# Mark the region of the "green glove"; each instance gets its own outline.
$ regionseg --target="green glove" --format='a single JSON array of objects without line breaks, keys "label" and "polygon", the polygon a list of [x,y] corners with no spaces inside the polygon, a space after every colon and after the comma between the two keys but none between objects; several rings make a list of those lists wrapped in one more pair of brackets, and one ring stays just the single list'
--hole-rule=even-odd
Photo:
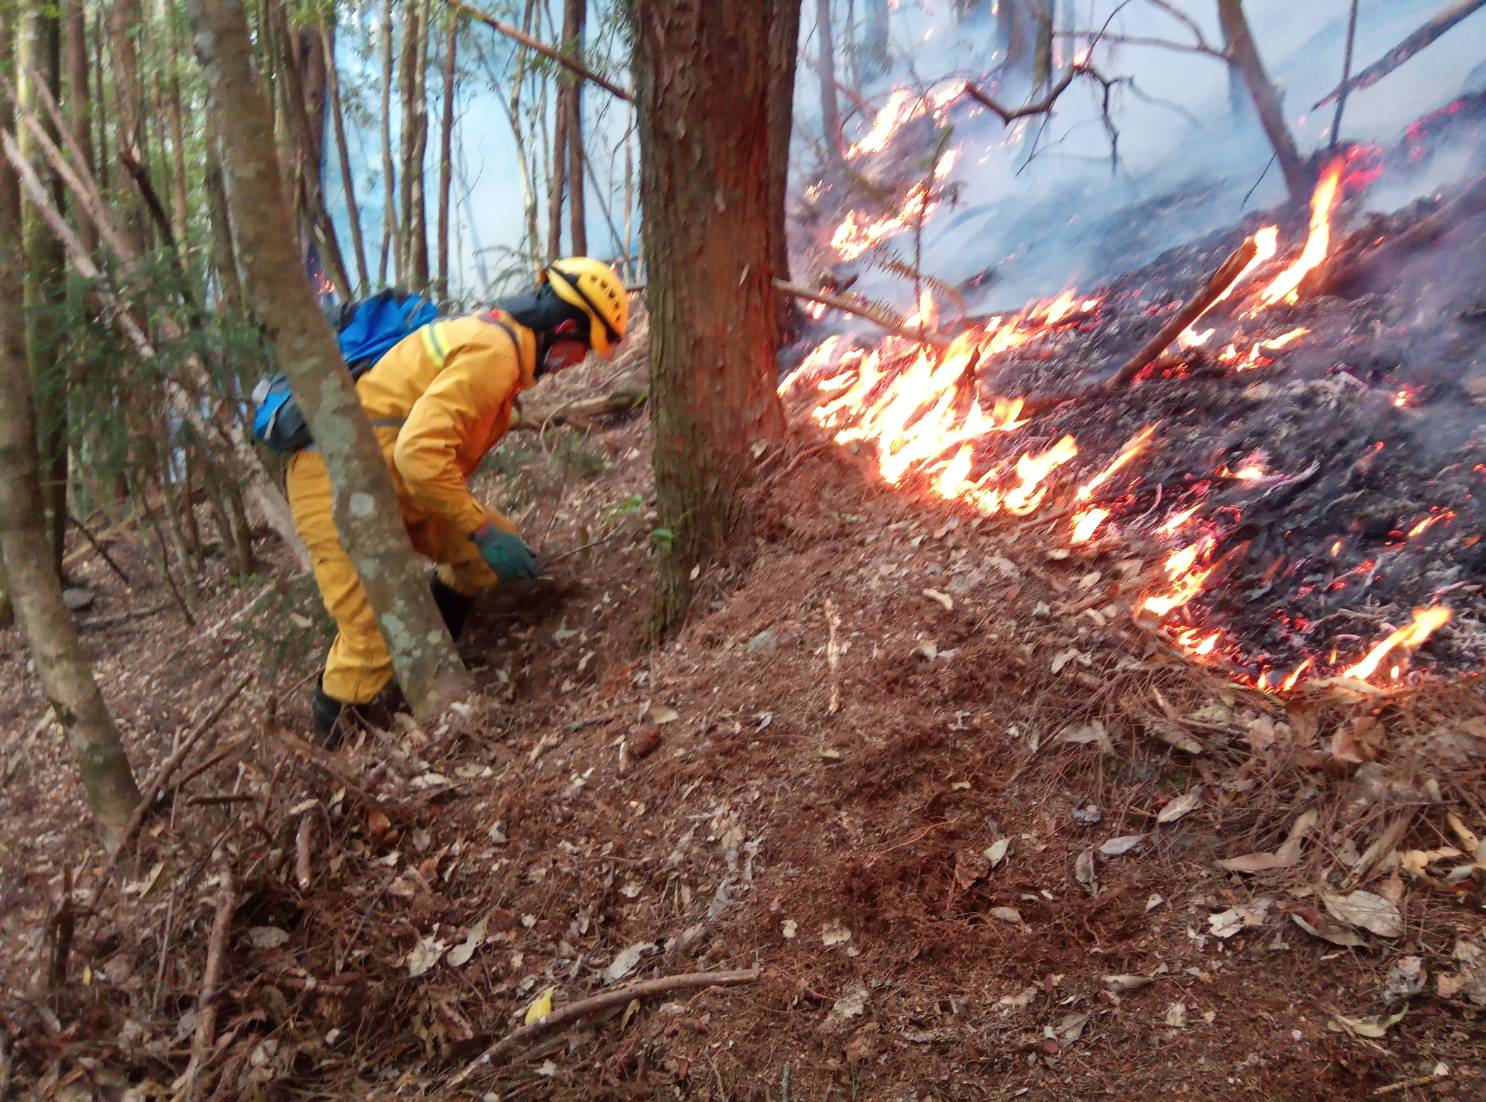
[{"label": "green glove", "polygon": [[539,577],[540,568],[535,555],[531,548],[516,534],[504,531],[492,523],[486,523],[470,537],[479,549],[484,560],[503,583]]}]

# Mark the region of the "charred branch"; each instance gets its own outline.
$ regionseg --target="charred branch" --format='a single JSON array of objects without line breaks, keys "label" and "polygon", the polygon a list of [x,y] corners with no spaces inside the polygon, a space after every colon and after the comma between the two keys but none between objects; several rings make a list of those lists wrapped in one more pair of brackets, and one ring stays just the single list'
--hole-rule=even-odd
[{"label": "charred branch", "polygon": [[1340,84],[1313,105],[1318,108],[1350,92],[1370,86],[1400,66],[1466,18],[1486,6],[1486,0],[1457,0],[1409,35],[1379,60]]},{"label": "charred branch", "polygon": [[780,280],[775,280],[776,288],[794,297],[815,303],[868,320],[889,332],[913,341],[940,347],[946,346],[946,342],[924,331],[914,330],[908,327],[901,318],[889,318],[877,307],[858,297],[847,298],[814,291]]}]

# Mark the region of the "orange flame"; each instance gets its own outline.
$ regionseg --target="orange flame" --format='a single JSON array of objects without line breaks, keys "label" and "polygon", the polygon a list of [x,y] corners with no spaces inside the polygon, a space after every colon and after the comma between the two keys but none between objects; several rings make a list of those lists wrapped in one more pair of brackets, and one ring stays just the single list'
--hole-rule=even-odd
[{"label": "orange flame", "polygon": [[1096,531],[1110,515],[1111,511],[1107,508],[1095,507],[1077,513],[1073,518],[1070,542],[1075,545],[1085,543],[1091,540]]},{"label": "orange flame", "polygon": [[1309,234],[1306,244],[1299,257],[1272,279],[1259,295],[1260,302],[1248,313],[1250,317],[1281,301],[1292,303],[1298,300],[1298,288],[1305,277],[1325,260],[1330,247],[1330,222],[1338,196],[1341,177],[1345,162],[1344,158],[1338,157],[1331,162],[1321,176],[1312,197]]},{"label": "orange flame", "polygon": [[1439,628],[1450,620],[1453,611],[1443,606],[1435,606],[1430,608],[1415,610],[1412,623],[1395,631],[1373,647],[1362,661],[1343,671],[1343,676],[1364,680],[1371,677],[1385,658],[1398,647],[1415,648],[1422,644]]},{"label": "orange flame", "polygon": [[1152,425],[1145,428],[1128,442],[1117,457],[1098,474],[1078,487],[1074,498],[1079,501],[1089,501],[1095,491],[1121,469],[1132,461],[1144,448],[1157,426]]}]

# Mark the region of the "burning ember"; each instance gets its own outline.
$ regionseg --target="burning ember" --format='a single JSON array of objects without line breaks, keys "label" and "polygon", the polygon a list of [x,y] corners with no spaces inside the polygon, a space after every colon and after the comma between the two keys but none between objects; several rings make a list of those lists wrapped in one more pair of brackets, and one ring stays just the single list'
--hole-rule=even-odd
[{"label": "burning ember", "polygon": [[[1374,521],[1358,519],[1297,545],[1286,528],[1283,506],[1335,469],[1362,486],[1384,476],[1384,439],[1351,447],[1317,440],[1324,453],[1307,467],[1257,441],[1193,467],[1168,448],[1177,426],[1156,417],[1116,449],[1084,440],[1090,420],[1118,424],[1119,414],[1039,399],[1045,383],[1015,391],[1018,374],[1058,379],[1054,367],[1135,307],[1150,315],[1144,294],[1117,288],[1097,296],[1069,290],[1007,314],[967,323],[946,347],[892,335],[870,347],[836,335],[822,341],[781,385],[781,394],[837,443],[860,450],[886,484],[963,507],[983,516],[1029,517],[1057,505],[1057,531],[1070,546],[1102,547],[1136,532],[1167,545],[1156,582],[1134,602],[1137,615],[1194,660],[1218,664],[1234,679],[1285,694],[1306,683],[1335,677],[1393,687],[1406,677],[1401,655],[1418,649],[1452,619],[1443,600],[1423,600],[1411,623],[1387,634],[1356,660],[1367,631],[1333,627],[1334,646],[1312,636],[1323,622],[1349,615],[1336,601],[1366,602],[1378,575],[1398,576],[1397,556],[1430,531],[1447,531],[1458,510],[1441,505],[1393,519],[1390,538],[1373,535]],[[1262,382],[1226,384],[1232,402],[1246,385],[1268,391],[1283,385],[1293,356],[1327,354],[1315,341],[1318,322],[1296,325],[1292,310],[1309,307],[1311,279],[1330,264],[1340,201],[1382,173],[1383,153],[1371,147],[1336,157],[1321,171],[1303,237],[1272,224],[1253,233],[1252,254],[1169,346],[1185,363],[1141,377],[1182,380],[1194,363],[1208,378],[1254,373]],[[934,214],[956,165],[953,150],[938,159],[930,178],[904,188],[900,209],[875,215],[849,209],[828,237],[837,262],[849,262]],[[895,93],[847,155],[852,160],[892,151],[904,128],[923,118],[940,124],[964,88],[950,81],[928,95]],[[1412,410],[1420,388],[1401,382],[1385,389],[1385,409]],[[1338,400],[1368,386],[1344,369],[1326,393]],[[933,331],[935,307],[926,294],[910,324]],[[1259,620],[1251,610],[1267,593],[1270,611]]]}]

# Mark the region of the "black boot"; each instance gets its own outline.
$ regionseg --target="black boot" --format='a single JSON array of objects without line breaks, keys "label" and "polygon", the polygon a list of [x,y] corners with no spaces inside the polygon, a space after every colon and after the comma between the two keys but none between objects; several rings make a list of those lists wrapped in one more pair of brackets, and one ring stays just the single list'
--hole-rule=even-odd
[{"label": "black boot", "polygon": [[327,749],[334,749],[341,740],[349,713],[346,705],[325,693],[321,684],[317,684],[312,697],[312,711],[315,733],[320,744]]},{"label": "black boot", "polygon": [[443,583],[436,572],[430,575],[430,590],[447,628],[452,638],[457,641],[462,634],[468,614],[474,604],[474,598],[464,595]]}]

